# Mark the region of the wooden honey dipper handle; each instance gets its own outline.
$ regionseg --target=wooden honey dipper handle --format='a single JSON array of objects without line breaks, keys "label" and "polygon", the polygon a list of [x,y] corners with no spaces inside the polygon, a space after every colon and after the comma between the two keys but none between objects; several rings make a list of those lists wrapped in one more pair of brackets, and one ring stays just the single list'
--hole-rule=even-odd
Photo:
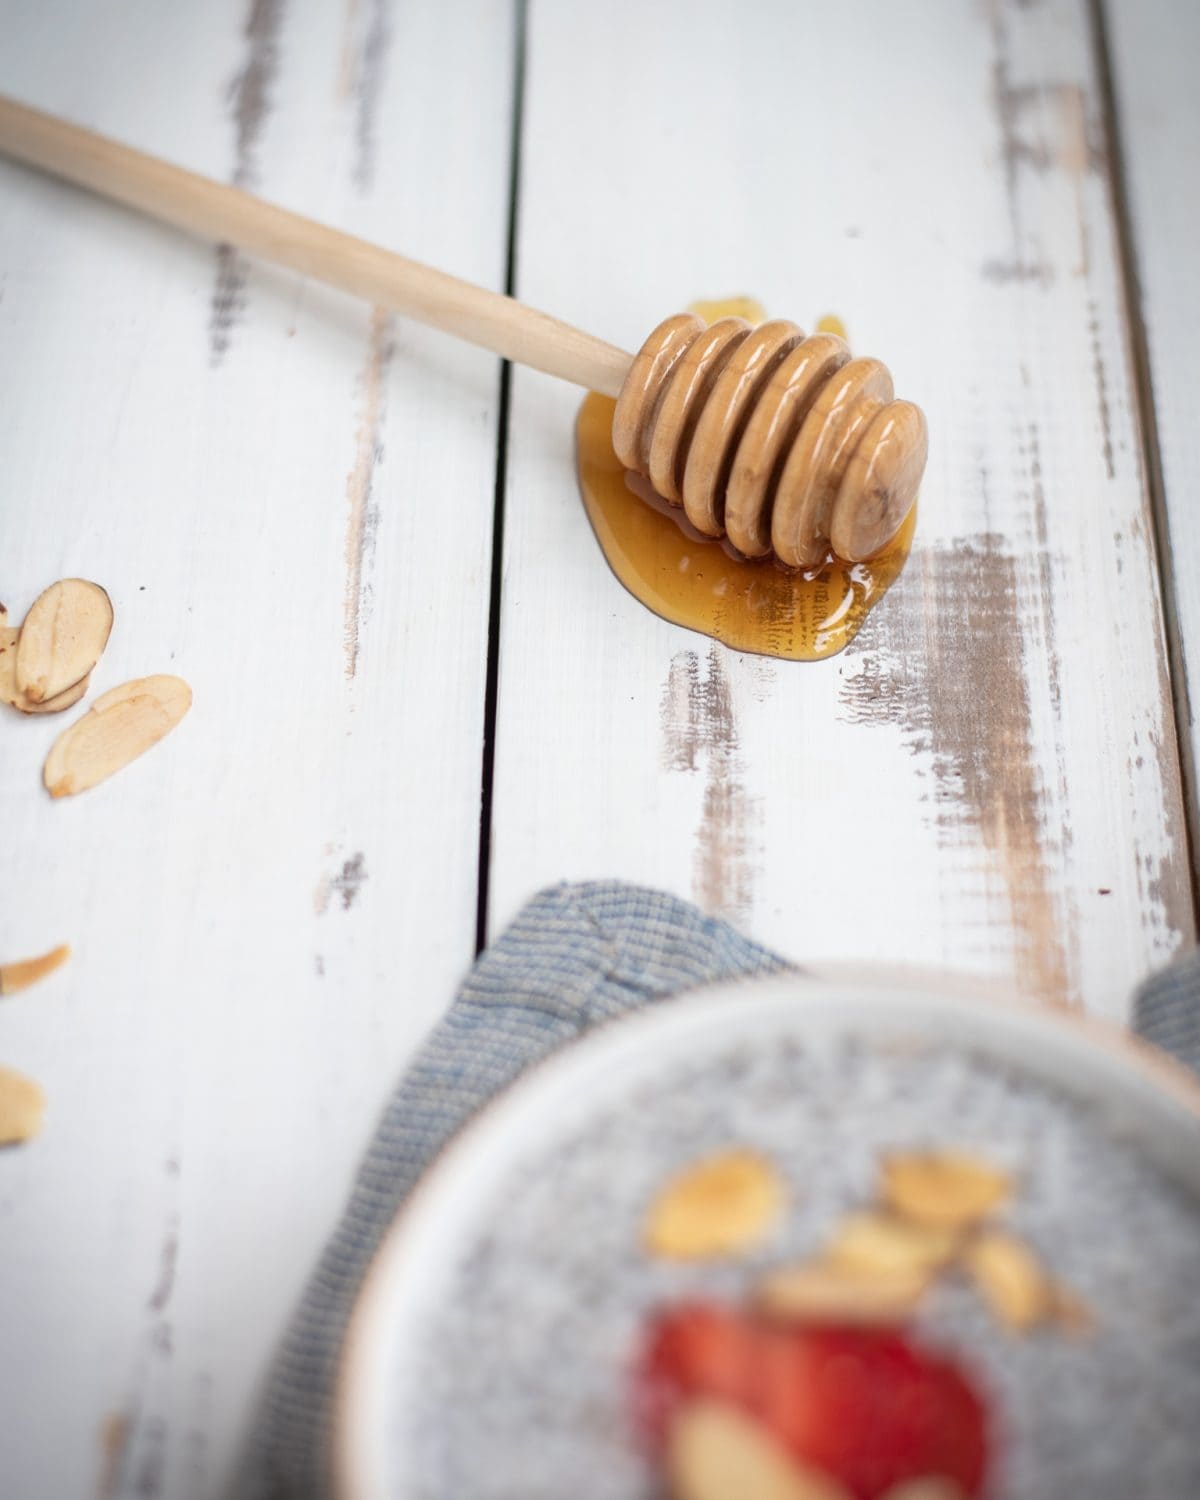
[{"label": "wooden honey dipper handle", "polygon": [[773,553],[790,567],[817,567],[831,551],[850,563],[873,555],[895,536],[914,501],[926,458],[926,428],[919,407],[893,399],[890,375],[877,360],[851,360],[843,340],[822,333],[806,339],[792,323],[767,323],[753,330],[740,319],[722,319],[708,328],[692,314],[671,317],[654,330],[636,357],[530,307],[74,125],[0,96],[0,153],[196,235],[230,244],[425,323],[513,360],[617,399],[613,447],[626,468],[638,470],[704,534],[728,537],[748,557]]},{"label": "wooden honey dipper handle", "polygon": [[201,237],[224,242],[440,329],[511,360],[616,397],[631,364],[631,355],[531,307],[264,201],[234,187],[212,180],[0,95],[0,153]]}]

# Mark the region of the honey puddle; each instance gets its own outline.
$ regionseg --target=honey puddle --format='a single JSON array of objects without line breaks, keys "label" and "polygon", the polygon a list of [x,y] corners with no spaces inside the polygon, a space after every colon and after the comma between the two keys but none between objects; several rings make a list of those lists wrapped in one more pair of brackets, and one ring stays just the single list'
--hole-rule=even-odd
[{"label": "honey puddle", "polygon": [[[883,554],[853,565],[832,559],[820,569],[800,572],[786,569],[771,560],[747,560],[725,540],[714,540],[694,531],[681,512],[652,491],[647,480],[622,468],[612,448],[611,431],[615,401],[591,392],[583,400],[576,423],[578,475],[585,507],[601,548],[616,577],[634,597],[660,617],[717,639],[730,648],[791,660],[820,660],[837,654],[853,640],[869,612],[898,577],[909,554],[916,521],[916,506]],[[730,314],[761,322],[764,313],[745,299],[692,304],[708,321]],[[822,318],[820,330],[842,333],[838,319]]]}]

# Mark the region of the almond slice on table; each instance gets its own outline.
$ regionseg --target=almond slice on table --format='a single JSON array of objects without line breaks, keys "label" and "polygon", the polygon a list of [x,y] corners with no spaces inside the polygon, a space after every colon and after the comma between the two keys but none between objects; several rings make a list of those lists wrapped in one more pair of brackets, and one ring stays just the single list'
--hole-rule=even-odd
[{"label": "almond slice on table", "polygon": [[54,971],[67,961],[71,951],[69,945],[61,945],[47,953],[35,958],[0,965],[0,996],[11,995],[34,984]]},{"label": "almond slice on table", "polygon": [[946,1266],[959,1248],[961,1236],[955,1228],[919,1223],[876,1211],[852,1213],[842,1220],[826,1249],[827,1258],[866,1271],[905,1271],[928,1272]]},{"label": "almond slice on table", "polygon": [[0,1066],[0,1146],[16,1144],[38,1134],[42,1126],[45,1110],[45,1097],[41,1088],[35,1081],[14,1070]]},{"label": "almond slice on table", "polygon": [[963,1152],[940,1150],[888,1154],[881,1167],[881,1195],[889,1209],[917,1223],[946,1228],[967,1228],[988,1216],[1006,1202],[1013,1190],[1012,1176],[978,1156]]},{"label": "almond slice on table", "polygon": [[668,1441],[667,1464],[671,1495],[677,1500],[854,1500],[848,1491],[835,1479],[799,1465],[762,1426],[727,1404],[713,1401],[700,1401],[683,1407],[672,1423]]},{"label": "almond slice on table", "polygon": [[1016,1331],[1027,1331],[1053,1314],[1055,1306],[1055,1288],[1031,1248],[1014,1235],[990,1231],[981,1235],[969,1245],[963,1256],[963,1263],[989,1307],[1003,1325]]},{"label": "almond slice on table", "polygon": [[80,700],[87,691],[90,681],[90,673],[60,694],[36,704],[24,696],[17,687],[16,674],[17,647],[21,631],[5,626],[0,616],[0,700],[27,715],[61,712]]},{"label": "almond slice on table", "polygon": [[22,625],[17,649],[16,684],[19,692],[32,703],[42,703],[59,695],[89,675],[106,646],[113,623],[113,608],[105,590],[91,581],[74,578],[57,581],[44,591],[32,605]]},{"label": "almond slice on table", "polygon": [[182,679],[167,674],[130,681],[100,696],[85,715],[62,733],[52,746],[44,765],[44,784],[54,798],[77,794],[98,784],[148,750],[180,722],[192,704],[191,688]]},{"label": "almond slice on table", "polygon": [[864,1268],[825,1258],[778,1268],[762,1278],[756,1288],[756,1303],[771,1316],[803,1321],[861,1325],[893,1325],[910,1319],[933,1280],[933,1267]]},{"label": "almond slice on table", "polygon": [[650,1252],[669,1259],[715,1258],[744,1252],[761,1243],[778,1220],[785,1204],[785,1191],[776,1169],[763,1157],[749,1150],[729,1150],[699,1161],[670,1179],[651,1204],[644,1225],[644,1243]]}]

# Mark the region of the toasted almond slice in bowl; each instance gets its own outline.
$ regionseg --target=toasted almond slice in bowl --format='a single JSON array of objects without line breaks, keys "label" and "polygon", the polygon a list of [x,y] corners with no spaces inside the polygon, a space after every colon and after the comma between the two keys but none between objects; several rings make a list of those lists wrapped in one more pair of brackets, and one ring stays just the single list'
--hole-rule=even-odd
[{"label": "toasted almond slice in bowl", "polygon": [[773,1317],[792,1320],[874,1326],[899,1324],[911,1317],[934,1278],[934,1268],[894,1267],[889,1269],[865,1268],[826,1259],[818,1259],[777,1268],[760,1279],[755,1292],[757,1305]]},{"label": "toasted almond slice in bowl", "polygon": [[651,1204],[644,1225],[644,1242],[648,1251],[663,1258],[686,1260],[723,1257],[745,1252],[762,1243],[781,1216],[787,1194],[774,1166],[762,1156],[749,1150],[735,1149],[710,1156],[686,1168],[669,1180]]},{"label": "toasted almond slice in bowl", "polygon": [[0,1146],[16,1144],[38,1134],[43,1124],[46,1100],[41,1087],[32,1079],[12,1069],[0,1065]]},{"label": "toasted almond slice in bowl", "polygon": [[961,1243],[961,1234],[954,1228],[919,1223],[875,1211],[848,1214],[838,1226],[825,1252],[829,1259],[866,1271],[907,1270],[925,1272],[937,1269],[949,1263]]},{"label": "toasted almond slice in bowl", "polygon": [[884,1159],[881,1170],[881,1195],[886,1205],[898,1214],[917,1223],[948,1228],[968,1228],[1004,1205],[1014,1190],[1011,1175],[977,1155],[959,1151],[939,1150],[889,1153]]},{"label": "toasted almond slice in bowl", "polygon": [[1055,1303],[1053,1283],[1030,1247],[1014,1235],[989,1230],[973,1241],[964,1252],[963,1263],[984,1299],[1001,1324],[1017,1332],[1027,1331],[1053,1314]]},{"label": "toasted almond slice in bowl", "polygon": [[72,577],[54,583],[35,600],[22,625],[16,655],[16,684],[18,692],[32,703],[41,703],[58,696],[88,676],[105,648],[113,625],[113,609],[107,592],[97,584]]},{"label": "toasted almond slice in bowl", "polygon": [[765,1428],[733,1407],[718,1401],[701,1400],[683,1407],[672,1422],[668,1442],[667,1464],[672,1500],[854,1500],[848,1491],[833,1478],[799,1465]]},{"label": "toasted almond slice in bowl", "polygon": [[1061,1281],[1053,1281],[1051,1287],[1051,1299],[1050,1316],[1064,1334],[1070,1337],[1085,1337],[1095,1331],[1096,1319],[1091,1307],[1073,1288]]},{"label": "toasted almond slice in bowl", "polygon": [[152,747],[180,722],[191,706],[192,696],[189,685],[176,676],[160,675],[130,681],[100,696],[86,714],[62,733],[51,748],[44,766],[44,784],[54,798],[73,795],[97,785]]},{"label": "toasted almond slice in bowl", "polygon": [[70,956],[70,947],[64,944],[36,958],[16,961],[0,965],[0,995],[7,996],[26,988],[41,980],[65,963]]}]

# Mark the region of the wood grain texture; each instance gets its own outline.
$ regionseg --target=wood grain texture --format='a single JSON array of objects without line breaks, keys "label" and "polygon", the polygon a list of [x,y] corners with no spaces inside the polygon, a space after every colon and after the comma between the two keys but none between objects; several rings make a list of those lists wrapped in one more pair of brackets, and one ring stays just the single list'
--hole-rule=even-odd
[{"label": "wood grain texture", "polygon": [[1180,818],[1180,785],[1151,532],[1143,485],[1089,13],[1082,0],[971,6],[661,4],[651,10],[623,1],[603,8],[533,7],[516,291],[627,347],[691,298],[749,293],[808,328],[826,311],[842,315],[856,351],[886,358],[901,393],[928,411],[932,451],[911,565],[844,657],[803,666],[739,656],[651,617],[607,574],[574,491],[570,437],[574,396],[522,371],[515,373],[502,623],[491,913],[495,931],[535,887],[558,876],[625,875],[690,895],[791,955],[936,962],[1011,977],[1036,994],[1114,1017],[1126,1015],[1131,985],[1190,936],[1192,919]]},{"label": "wood grain texture", "polygon": [[1168,625],[1173,631],[1177,670],[1176,701],[1189,770],[1192,856],[1195,882],[1200,891],[1200,515],[1195,498],[1200,487],[1200,435],[1196,422],[1200,383],[1200,198],[1194,186],[1200,161],[1200,107],[1197,102],[1196,76],[1200,61],[1200,8],[1175,0],[1150,0],[1135,7],[1116,3],[1106,9],[1124,160],[1126,189],[1140,286],[1140,310],[1146,330],[1161,479],[1163,563],[1167,578]]},{"label": "wood grain texture", "polygon": [[[497,361],[278,271],[228,262],[219,252],[7,164],[0,164],[0,433],[5,455],[0,590],[13,624],[50,580],[81,573],[111,590],[117,621],[90,696],[131,677],[170,671],[191,683],[196,703],[184,724],[143,760],[81,797],[53,804],[38,783],[45,750],[65,725],[0,710],[1,802],[11,878],[0,912],[0,961],[70,941],[73,963],[3,1008],[0,1059],[40,1081],[50,1101],[43,1135],[0,1156],[0,1445],[4,1495],[221,1495],[272,1348],[333,1221],[381,1100],[472,958],[497,402]],[[507,6],[236,0],[200,5],[54,2],[5,6],[0,89],[217,177],[242,181],[294,209],[427,258],[492,287],[503,284],[513,23]],[[458,532],[456,547],[429,547],[428,515]]]}]

